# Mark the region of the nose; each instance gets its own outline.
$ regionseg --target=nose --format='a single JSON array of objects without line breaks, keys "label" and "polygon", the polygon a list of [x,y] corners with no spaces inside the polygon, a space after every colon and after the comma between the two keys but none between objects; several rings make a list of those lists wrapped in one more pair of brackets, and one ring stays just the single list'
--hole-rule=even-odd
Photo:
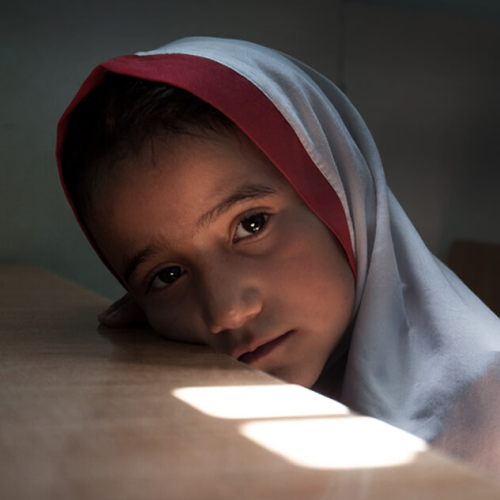
[{"label": "nose", "polygon": [[228,330],[233,330],[243,327],[249,320],[258,315],[261,309],[261,303],[255,291],[249,290],[248,293],[229,295],[214,297],[210,308],[209,317],[209,326],[211,333],[216,334]]},{"label": "nose", "polygon": [[259,314],[263,306],[261,292],[254,283],[249,283],[248,276],[244,270],[226,267],[216,269],[212,261],[211,271],[205,278],[205,310],[206,320],[210,330],[214,335],[227,330],[242,328],[247,322]]}]

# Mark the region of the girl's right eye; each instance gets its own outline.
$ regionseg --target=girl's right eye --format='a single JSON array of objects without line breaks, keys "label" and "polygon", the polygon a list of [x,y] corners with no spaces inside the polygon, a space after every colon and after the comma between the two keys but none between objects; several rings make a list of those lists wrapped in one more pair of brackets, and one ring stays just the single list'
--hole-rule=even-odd
[{"label": "girl's right eye", "polygon": [[155,275],[151,281],[148,290],[153,289],[157,290],[169,287],[173,284],[184,274],[184,270],[179,266],[170,266],[162,269],[157,273]]}]

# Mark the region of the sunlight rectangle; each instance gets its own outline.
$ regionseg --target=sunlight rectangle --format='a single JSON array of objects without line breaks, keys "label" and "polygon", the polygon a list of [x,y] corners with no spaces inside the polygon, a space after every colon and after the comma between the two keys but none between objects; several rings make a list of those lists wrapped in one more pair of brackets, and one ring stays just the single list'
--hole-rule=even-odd
[{"label": "sunlight rectangle", "polygon": [[240,426],[240,433],[270,451],[299,466],[318,469],[356,469],[402,465],[413,461],[417,454],[426,450],[427,446],[425,442],[405,432],[369,417],[353,416],[299,419],[264,421],[245,423]]},{"label": "sunlight rectangle", "polygon": [[344,405],[299,386],[284,384],[274,385],[236,386],[201,387],[192,387],[180,388],[173,391],[174,396],[210,416],[229,419],[247,419],[342,415],[346,415],[350,413]]}]

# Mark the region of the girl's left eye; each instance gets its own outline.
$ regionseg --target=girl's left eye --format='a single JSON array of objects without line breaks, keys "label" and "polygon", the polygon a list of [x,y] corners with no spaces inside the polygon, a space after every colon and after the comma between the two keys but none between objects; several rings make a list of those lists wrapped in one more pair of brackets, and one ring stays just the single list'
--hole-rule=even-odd
[{"label": "girl's left eye", "polygon": [[269,215],[265,213],[257,213],[248,216],[241,220],[236,229],[233,239],[233,241],[237,241],[242,239],[247,238],[260,232],[264,227],[269,219]]}]

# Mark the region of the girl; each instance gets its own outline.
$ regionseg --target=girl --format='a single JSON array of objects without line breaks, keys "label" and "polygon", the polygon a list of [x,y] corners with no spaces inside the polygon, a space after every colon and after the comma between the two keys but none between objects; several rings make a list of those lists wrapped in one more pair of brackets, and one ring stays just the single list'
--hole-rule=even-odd
[{"label": "girl", "polygon": [[120,324],[140,310],[156,331],[176,340],[202,343],[281,378],[339,399],[356,411],[385,420],[493,472],[500,471],[500,456],[495,447],[500,432],[496,416],[500,338],[500,321],[464,284],[429,252],[386,185],[380,158],[368,129],[352,105],[332,83],[307,66],[287,56],[247,42],[189,37],[151,52],[116,58],[95,68],[58,124],[58,156],[61,178],[76,215],[96,251],[129,292],[130,296],[113,309],[116,318],[103,314],[103,323]]}]

